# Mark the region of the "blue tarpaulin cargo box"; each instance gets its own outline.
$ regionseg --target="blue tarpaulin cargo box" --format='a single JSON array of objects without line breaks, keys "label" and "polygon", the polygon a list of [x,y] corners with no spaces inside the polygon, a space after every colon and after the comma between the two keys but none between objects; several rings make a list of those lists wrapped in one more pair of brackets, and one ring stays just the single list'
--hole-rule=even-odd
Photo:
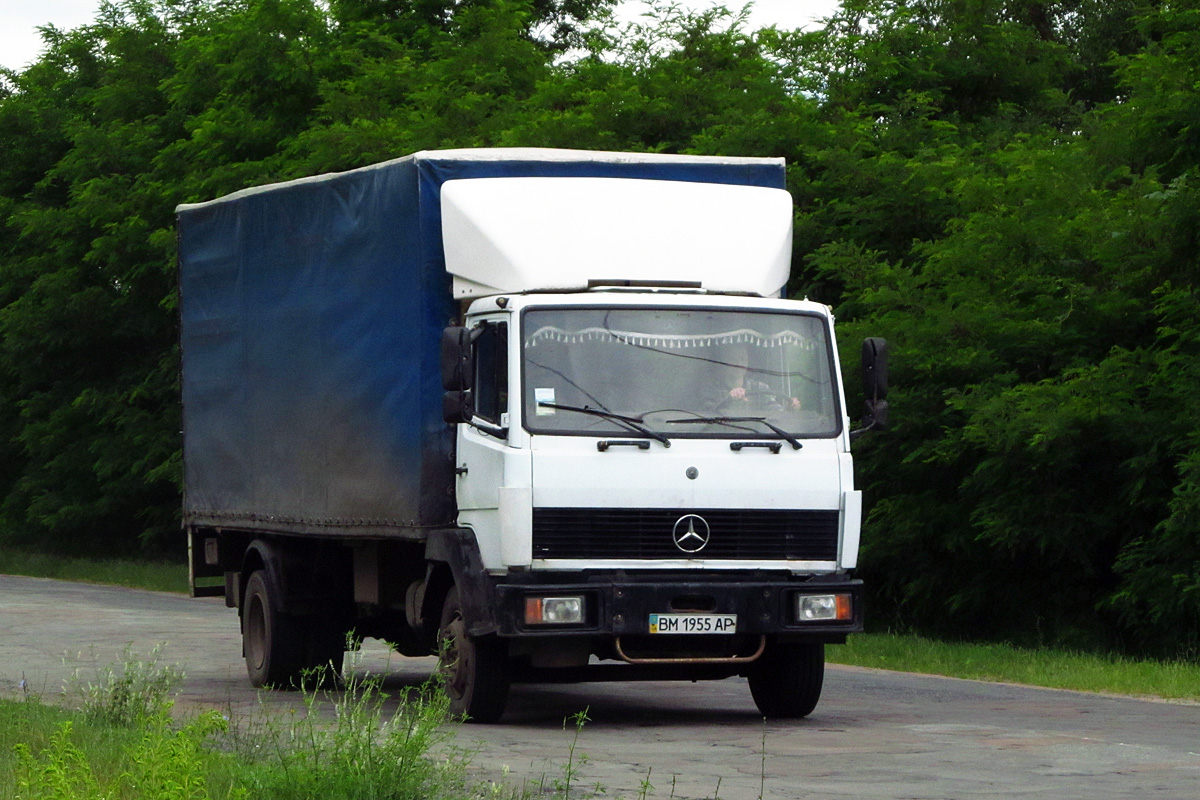
[{"label": "blue tarpaulin cargo box", "polygon": [[458,315],[443,257],[439,196],[442,183],[457,178],[514,177],[618,177],[784,187],[783,163],[533,149],[422,152],[357,170],[250,189],[208,202],[178,207],[184,421],[185,517],[186,524],[308,534],[419,535],[423,529],[454,524],[454,430],[442,420],[439,346],[441,330]]}]

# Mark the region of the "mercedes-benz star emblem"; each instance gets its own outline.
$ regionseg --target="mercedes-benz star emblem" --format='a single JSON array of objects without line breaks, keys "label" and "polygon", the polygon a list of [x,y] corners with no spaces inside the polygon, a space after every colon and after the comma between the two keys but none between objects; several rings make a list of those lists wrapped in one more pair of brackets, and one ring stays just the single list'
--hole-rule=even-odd
[{"label": "mercedes-benz star emblem", "polygon": [[708,523],[700,516],[693,514],[682,516],[675,524],[673,531],[673,540],[678,549],[686,553],[695,553],[700,551],[708,544],[710,536],[710,529]]}]

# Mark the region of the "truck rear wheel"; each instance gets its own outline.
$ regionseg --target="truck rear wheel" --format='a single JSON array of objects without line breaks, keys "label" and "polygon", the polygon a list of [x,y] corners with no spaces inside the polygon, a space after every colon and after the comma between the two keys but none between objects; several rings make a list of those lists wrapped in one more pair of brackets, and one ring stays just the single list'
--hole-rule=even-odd
[{"label": "truck rear wheel", "polygon": [[453,587],[444,601],[439,630],[440,673],[444,683],[444,689],[450,700],[450,713],[457,717],[464,716],[471,721],[485,723],[496,722],[503,714],[510,686],[509,661],[502,642],[494,637],[473,637],[468,634],[457,587]]},{"label": "truck rear wheel", "polygon": [[811,713],[818,703],[823,687],[824,665],[824,643],[772,643],[748,674],[750,690],[758,710],[767,718],[802,718]]},{"label": "truck rear wheel", "polygon": [[296,683],[302,669],[302,635],[295,619],[277,610],[277,590],[262,569],[252,573],[247,583],[242,616],[243,647],[249,678],[254,687],[287,687]]},{"label": "truck rear wheel", "polygon": [[298,688],[305,683],[315,685],[331,683],[339,678],[344,663],[345,645],[344,633],[330,620],[318,617],[302,618],[279,611],[276,594],[278,590],[262,569],[252,573],[247,583],[242,615],[243,649],[251,684],[257,687]]}]

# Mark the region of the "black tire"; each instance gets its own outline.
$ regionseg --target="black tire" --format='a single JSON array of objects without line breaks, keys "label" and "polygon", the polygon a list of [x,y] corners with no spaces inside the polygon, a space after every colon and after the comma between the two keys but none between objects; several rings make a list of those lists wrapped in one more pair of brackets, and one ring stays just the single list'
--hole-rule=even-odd
[{"label": "black tire", "polygon": [[251,684],[256,687],[290,688],[298,685],[304,665],[303,660],[305,645],[304,637],[296,619],[277,610],[277,589],[261,569],[252,573],[247,583],[242,612],[243,651]]},{"label": "black tire", "polygon": [[823,687],[824,665],[824,643],[801,643],[778,644],[772,643],[748,674],[750,690],[759,712],[769,718],[801,718],[810,714],[818,704]]},{"label": "black tire", "polygon": [[468,635],[457,588],[453,587],[444,601],[439,629],[439,671],[443,681],[443,689],[450,699],[450,714],[455,717],[464,717],[471,722],[490,723],[498,721],[504,712],[510,685],[509,661],[504,644],[495,637],[473,637]]}]

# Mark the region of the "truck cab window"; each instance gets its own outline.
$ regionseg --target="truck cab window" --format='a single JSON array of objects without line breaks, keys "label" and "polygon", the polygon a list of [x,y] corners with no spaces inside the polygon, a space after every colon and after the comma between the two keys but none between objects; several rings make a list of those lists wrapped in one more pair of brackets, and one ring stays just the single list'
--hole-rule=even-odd
[{"label": "truck cab window", "polygon": [[[607,436],[630,431],[615,415],[637,418],[648,429],[670,437],[697,438],[777,437],[779,429],[804,438],[831,438],[840,435],[840,415],[831,342],[823,319],[813,314],[756,311],[752,309],[694,309],[648,306],[636,307],[573,307],[528,309],[524,314],[523,353],[525,397],[524,425],[532,434]],[[747,417],[763,419],[773,427],[741,420]],[[589,409],[586,414],[564,406]]]},{"label": "truck cab window", "polygon": [[507,325],[502,322],[485,322],[479,335],[473,345],[475,369],[474,383],[475,391],[475,415],[494,425],[502,425],[502,416],[508,411],[507,385],[508,381],[507,356]]}]

